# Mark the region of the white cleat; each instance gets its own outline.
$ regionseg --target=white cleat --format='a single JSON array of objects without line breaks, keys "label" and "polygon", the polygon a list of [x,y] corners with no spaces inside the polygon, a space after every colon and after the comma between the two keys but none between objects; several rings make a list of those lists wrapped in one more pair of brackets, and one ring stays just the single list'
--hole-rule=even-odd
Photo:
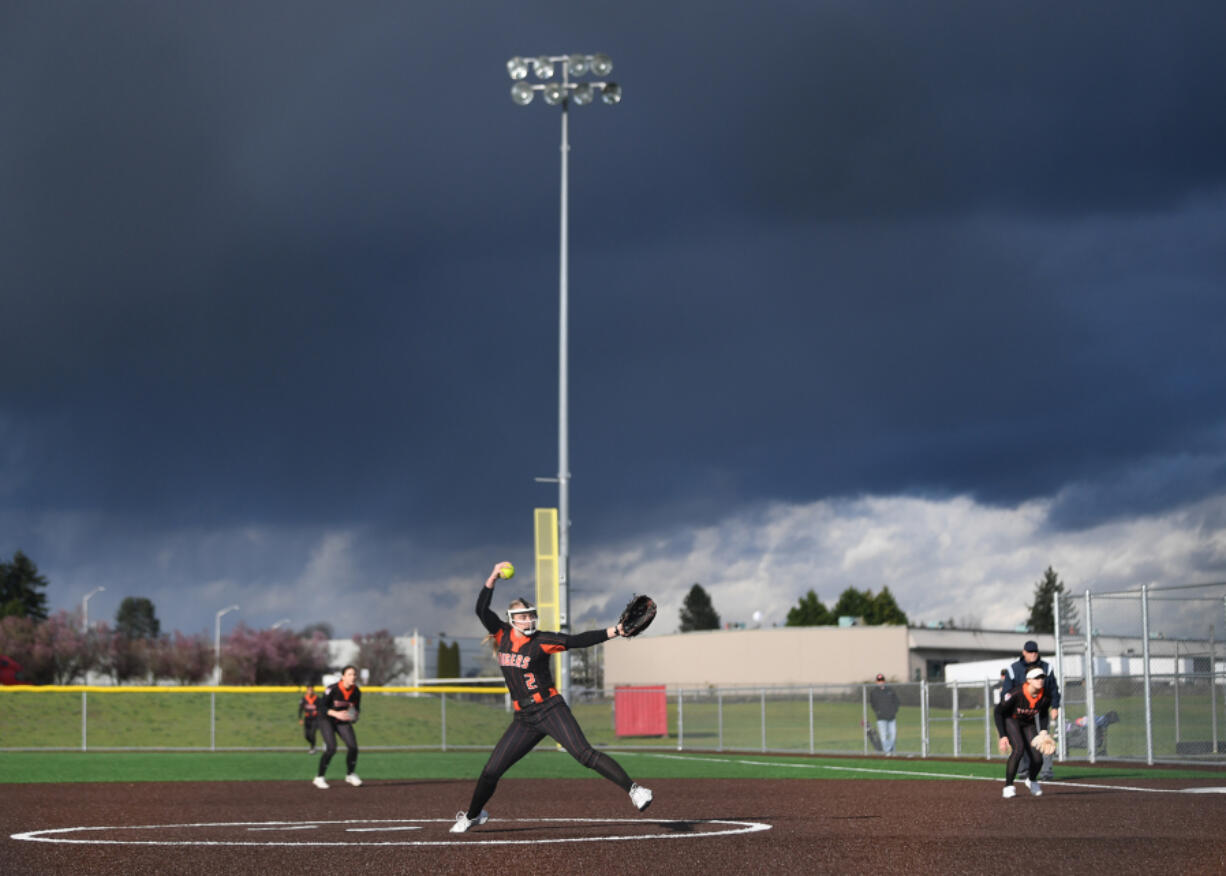
[{"label": "white cleat", "polygon": [[313,785],[317,788],[325,790],[330,787],[323,776],[318,776],[313,779]]},{"label": "white cleat", "polygon": [[346,774],[345,781],[346,783],[354,787],[359,787],[362,785],[362,781],[358,775],[354,773]]},{"label": "white cleat", "polygon": [[450,829],[450,833],[463,833],[468,831],[472,826],[485,824],[489,818],[489,813],[483,809],[475,819],[469,819],[465,811],[457,812],[455,823]]},{"label": "white cleat", "polygon": [[633,803],[639,811],[644,811],[652,802],[654,793],[650,790],[637,784],[632,784],[629,795]]},{"label": "white cleat", "polygon": [[1016,788],[1012,785],[1008,785],[1003,788],[1002,795],[1003,798],[1008,799],[1015,797],[1016,793]]},{"label": "white cleat", "polygon": [[1040,783],[1037,781],[1026,780],[1025,785],[1032,796],[1042,796],[1043,792]]}]

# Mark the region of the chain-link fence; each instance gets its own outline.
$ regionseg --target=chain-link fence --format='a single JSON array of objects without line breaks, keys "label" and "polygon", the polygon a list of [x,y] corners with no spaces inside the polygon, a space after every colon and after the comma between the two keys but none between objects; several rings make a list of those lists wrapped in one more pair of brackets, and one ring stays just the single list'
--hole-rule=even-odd
[{"label": "chain-link fence", "polygon": [[1144,587],[1130,591],[1085,593],[1078,599],[1056,599],[1056,673],[1062,684],[1063,699],[1059,738],[1061,756],[1095,761],[1102,758],[1144,760],[1148,763],[1196,761],[1226,762],[1226,649],[1219,640],[1226,631],[1226,583],[1168,587]]}]

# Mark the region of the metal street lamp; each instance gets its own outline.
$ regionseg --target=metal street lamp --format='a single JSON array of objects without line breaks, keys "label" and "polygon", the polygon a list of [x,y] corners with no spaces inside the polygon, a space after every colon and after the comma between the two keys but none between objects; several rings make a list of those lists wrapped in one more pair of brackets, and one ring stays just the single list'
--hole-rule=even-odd
[{"label": "metal street lamp", "polygon": [[[620,102],[623,93],[616,83],[604,80],[612,71],[613,64],[606,54],[597,53],[592,55],[574,54],[533,58],[513,57],[507,63],[508,75],[515,81],[511,89],[511,98],[517,105],[526,106],[532,102],[537,92],[541,92],[546,105],[561,107],[561,173],[559,263],[559,365],[558,406],[558,472],[556,478],[539,478],[535,480],[558,483],[558,524],[559,624],[562,631],[568,630],[569,592],[569,526],[568,363],[568,111],[571,100],[580,106],[592,103],[598,93],[605,104],[614,105]],[[569,693],[570,653],[562,652],[559,686],[563,696]],[[600,78],[596,81],[576,81],[589,74]],[[538,82],[527,82],[530,67]],[[561,81],[554,80],[556,65],[561,71]]]},{"label": "metal street lamp", "polygon": [[215,660],[214,685],[219,684],[221,679],[220,656],[220,628],[222,616],[230,612],[239,610],[240,606],[235,604],[218,611],[215,618]]},{"label": "metal street lamp", "polygon": [[104,592],[106,588],[103,586],[98,586],[85,595],[82,601],[82,626],[83,632],[88,632],[88,600],[94,595],[100,592]]}]

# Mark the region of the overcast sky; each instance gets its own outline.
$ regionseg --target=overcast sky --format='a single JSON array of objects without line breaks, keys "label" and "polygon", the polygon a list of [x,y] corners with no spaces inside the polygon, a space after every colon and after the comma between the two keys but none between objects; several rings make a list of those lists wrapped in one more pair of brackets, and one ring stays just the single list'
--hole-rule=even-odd
[{"label": "overcast sky", "polygon": [[844,588],[890,589],[912,620],[954,619],[1007,629],[1025,620],[1034,584],[1051,564],[1074,592],[1226,580],[1226,3],[1206,2],[784,2],[261,2],[8,2],[0,23],[0,557],[23,549],[50,579],[50,606],[75,610],[92,587],[91,618],[111,618],[124,595],[152,598],[164,628],[210,633],[217,609],[240,603],[225,625],[330,622],[342,636],[381,629],[480,634],[471,604],[492,563],[509,558],[524,572],[498,591],[507,598],[531,590],[532,507],[556,505],[556,487],[532,479],[557,474],[557,333],[560,109],[511,103],[505,61],[513,55],[607,52],[625,96],[620,106],[571,107],[570,198],[572,571],[575,620],[605,626],[635,590],[658,596],[667,633],[692,582],[702,582],[725,620],[777,623],[810,587],[830,606]]}]

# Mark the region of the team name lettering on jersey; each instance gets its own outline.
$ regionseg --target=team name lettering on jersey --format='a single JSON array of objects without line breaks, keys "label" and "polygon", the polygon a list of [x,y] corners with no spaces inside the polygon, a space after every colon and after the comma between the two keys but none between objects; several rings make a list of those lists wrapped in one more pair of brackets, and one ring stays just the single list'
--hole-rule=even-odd
[{"label": "team name lettering on jersey", "polygon": [[503,652],[499,652],[498,656],[500,665],[505,666],[519,668],[528,668],[529,664],[529,658],[527,654],[522,654]]}]

